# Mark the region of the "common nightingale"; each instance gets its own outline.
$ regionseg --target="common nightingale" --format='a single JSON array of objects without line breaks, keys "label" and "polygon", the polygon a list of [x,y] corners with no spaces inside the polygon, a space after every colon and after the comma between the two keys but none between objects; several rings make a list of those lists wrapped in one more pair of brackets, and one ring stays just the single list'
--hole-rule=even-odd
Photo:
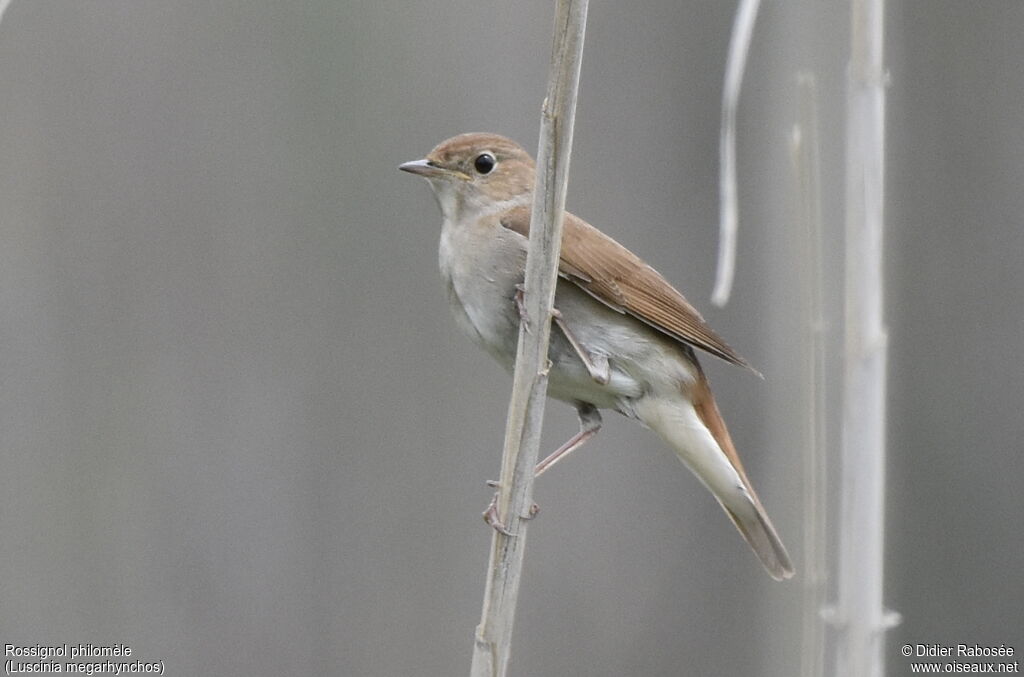
[{"label": "common nightingale", "polygon": [[[574,405],[580,418],[581,431],[536,466],[538,475],[592,437],[601,426],[600,409],[610,409],[637,420],[656,432],[711,492],[773,578],[780,580],[793,576],[791,560],[743,468],[694,350],[700,349],[735,365],[751,367],[710,328],[690,303],[656,271],[623,246],[573,214],[565,212],[550,350],[549,395]],[[428,179],[443,215],[438,262],[453,313],[460,329],[510,371],[514,366],[535,173],[533,158],[515,142],[495,134],[472,133],[453,137],[434,148],[424,159],[402,164],[400,169]]]}]

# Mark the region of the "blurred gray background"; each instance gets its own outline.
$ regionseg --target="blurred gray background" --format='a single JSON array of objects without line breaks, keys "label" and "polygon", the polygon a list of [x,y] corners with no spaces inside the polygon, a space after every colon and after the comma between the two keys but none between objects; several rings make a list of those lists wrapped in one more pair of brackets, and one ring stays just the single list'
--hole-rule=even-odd
[{"label": "blurred gray background", "polygon": [[[549,2],[298,1],[13,0],[0,34],[0,642],[128,644],[140,660],[165,660],[168,675],[448,675],[468,673],[472,633],[479,617],[489,532],[478,517],[491,495],[483,480],[496,477],[510,378],[459,334],[450,320],[435,265],[440,216],[425,184],[395,169],[456,132],[495,130],[535,148],[554,10]],[[886,603],[904,616],[883,650],[892,675],[908,672],[899,644],[964,642],[1024,647],[1023,455],[1024,347],[1024,2],[891,1],[889,11],[888,321],[891,329]],[[819,85],[831,403],[840,371],[844,90],[849,34],[846,2],[766,2],[759,17],[739,116],[740,238],[734,301],[721,310],[708,303],[717,245],[717,138],[722,79],[734,3],[717,1],[616,3],[593,0],[584,60],[568,206],[646,258],[689,296],[718,330],[767,375],[767,381],[705,359],[738,448],[798,566],[802,563],[800,322],[795,183],[789,153],[799,71],[813,73]],[[708,495],[651,433],[611,415],[597,440],[539,481],[513,654],[516,675],[795,675],[799,665],[801,580],[771,582]],[[553,403],[546,418],[545,448],[555,447],[577,428],[572,410]]]}]

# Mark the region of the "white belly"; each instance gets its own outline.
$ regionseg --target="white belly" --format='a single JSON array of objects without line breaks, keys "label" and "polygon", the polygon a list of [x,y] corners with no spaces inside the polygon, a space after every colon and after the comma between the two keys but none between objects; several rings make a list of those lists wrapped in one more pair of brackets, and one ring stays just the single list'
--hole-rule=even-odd
[{"label": "white belly", "polygon": [[[577,338],[589,353],[609,357],[610,379],[606,385],[595,381],[561,331],[553,325],[549,354],[552,364],[549,379],[549,396],[571,402],[581,401],[632,415],[632,401],[647,392],[669,389],[676,392],[682,383],[694,379],[693,368],[674,341],[638,322],[602,305],[570,282],[559,281],[555,304]],[[507,231],[464,232],[444,227],[439,248],[439,264],[455,319],[460,329],[510,371],[514,363],[518,334],[519,318],[514,299],[516,285],[520,282],[525,259],[524,242],[521,237]],[[503,240],[495,246],[495,237]]]},{"label": "white belly", "polygon": [[514,303],[515,286],[520,280],[510,271],[515,269],[515,250],[500,257],[501,251],[482,237],[490,234],[467,232],[445,227],[442,232],[439,250],[439,265],[453,315],[459,328],[476,343],[510,370],[514,360],[518,327],[518,314]]}]

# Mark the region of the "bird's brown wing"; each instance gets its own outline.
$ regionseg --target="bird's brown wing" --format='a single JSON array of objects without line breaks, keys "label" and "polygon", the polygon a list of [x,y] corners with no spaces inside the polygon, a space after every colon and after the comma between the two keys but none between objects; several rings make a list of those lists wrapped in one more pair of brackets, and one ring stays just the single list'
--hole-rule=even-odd
[{"label": "bird's brown wing", "polygon": [[[583,220],[567,212],[564,221],[559,274],[611,308],[634,317],[677,341],[694,346],[731,363],[756,371],[709,327],[695,308],[656,271],[627,249]],[[528,237],[531,207],[522,206],[503,215],[501,222],[504,227]]]}]

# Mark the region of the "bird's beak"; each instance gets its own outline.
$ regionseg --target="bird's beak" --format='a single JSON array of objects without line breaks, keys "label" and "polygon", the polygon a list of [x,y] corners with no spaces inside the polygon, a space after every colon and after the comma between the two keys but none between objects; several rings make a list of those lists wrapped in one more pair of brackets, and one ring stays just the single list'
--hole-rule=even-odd
[{"label": "bird's beak", "polygon": [[399,165],[399,169],[407,172],[429,178],[444,176],[450,174],[449,171],[432,163],[431,161],[424,159],[404,163]]},{"label": "bird's beak", "polygon": [[455,178],[466,181],[472,178],[460,171],[449,169],[436,165],[431,160],[423,159],[404,163],[398,166],[400,170],[421,176],[428,179],[438,178],[449,179]]}]

